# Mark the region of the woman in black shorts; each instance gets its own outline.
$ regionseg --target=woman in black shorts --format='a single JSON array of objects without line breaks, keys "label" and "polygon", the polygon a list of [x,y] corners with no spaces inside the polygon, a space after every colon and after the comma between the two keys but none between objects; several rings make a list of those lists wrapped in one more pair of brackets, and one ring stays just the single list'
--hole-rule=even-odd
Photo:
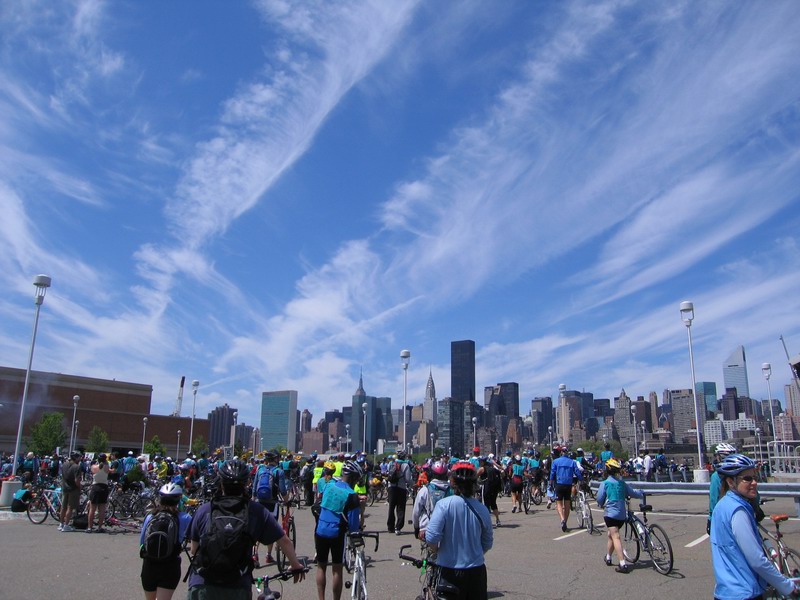
[{"label": "woman in black shorts", "polygon": [[[183,495],[182,487],[170,482],[161,487],[159,494],[159,504],[146,518],[143,524],[139,542],[143,560],[141,574],[142,585],[146,600],[170,600],[181,578],[181,549],[189,527],[192,517],[186,513],[179,510],[179,504]],[[178,533],[172,556],[165,560],[151,560],[145,556],[146,537],[148,533],[148,525],[155,516],[164,512],[169,512],[177,521],[177,526]]]},{"label": "woman in black shorts", "polygon": [[607,528],[608,537],[607,544],[607,553],[605,557],[605,562],[608,567],[612,565],[612,552],[617,554],[619,564],[615,571],[627,574],[630,570],[630,566],[626,563],[620,538],[620,528],[624,526],[627,519],[627,499],[631,497],[642,498],[644,492],[631,488],[621,477],[621,462],[611,457],[605,464],[608,475],[599,487],[597,497],[598,506],[604,507],[604,518]]},{"label": "woman in black shorts", "polygon": [[[107,460],[106,454],[100,453],[97,458],[92,464],[91,471],[93,478],[93,483],[89,492],[89,503],[87,533],[92,533],[96,531],[100,533],[104,532],[105,515],[109,494],[109,474],[110,470]],[[94,519],[96,512],[98,519],[98,528],[94,530]]]}]

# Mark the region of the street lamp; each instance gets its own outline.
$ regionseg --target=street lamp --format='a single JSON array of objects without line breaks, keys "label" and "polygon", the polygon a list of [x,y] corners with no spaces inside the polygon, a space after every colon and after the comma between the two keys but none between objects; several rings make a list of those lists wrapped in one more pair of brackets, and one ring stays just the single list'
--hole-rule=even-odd
[{"label": "street lamp", "polygon": [[698,462],[694,471],[694,482],[704,483],[709,481],[709,473],[703,467],[703,458],[702,454],[699,411],[697,399],[695,370],[694,366],[692,342],[691,329],[692,322],[694,318],[694,309],[692,301],[685,301],[680,303],[680,312],[681,318],[687,328],[692,384],[692,394],[694,407],[696,428],[696,436],[698,455]]},{"label": "street lamp", "polygon": [[773,426],[773,439],[776,440],[777,436],[775,428],[775,420],[774,409],[772,400],[771,395],[771,386],[770,382],[771,372],[771,363],[762,363],[762,372],[766,380],[768,388],[768,400],[770,409],[770,413]]},{"label": "street lamp", "polygon": [[552,440],[552,436],[553,430],[552,426],[548,426],[549,445],[551,450],[552,450],[552,444],[553,446]]},{"label": "street lamp", "polygon": [[363,430],[364,428],[363,435],[363,451],[366,455],[367,451],[367,433],[366,435],[367,427],[367,419],[368,403],[364,402],[362,405],[363,415]]},{"label": "street lamp", "polygon": [[473,432],[473,448],[478,446],[477,445],[477,417],[472,417],[471,422],[472,420]]},{"label": "street lamp", "polygon": [[70,443],[69,451],[72,452],[74,448],[75,424],[76,420],[76,413],[78,404],[80,399],[80,395],[73,395],[73,415],[71,432]]},{"label": "street lamp", "polygon": [[193,399],[192,412],[190,428],[189,449],[190,454],[192,450],[193,438],[193,431],[194,425],[196,404],[196,400],[198,389],[200,384],[199,380],[192,380]]},{"label": "street lamp", "polygon": [[26,373],[20,410],[19,422],[14,452],[12,459],[12,475],[16,475],[19,463],[18,458],[19,454],[24,423],[24,417],[25,405],[28,393],[32,363],[40,311],[47,289],[51,284],[51,277],[39,274],[32,280],[36,290],[34,299],[35,305],[35,315]]},{"label": "street lamp", "polygon": [[567,442],[569,438],[568,427],[569,429],[569,420],[568,411],[565,402],[565,397],[566,385],[562,383],[558,385],[559,395],[559,407],[560,419],[558,424],[560,428],[560,433],[564,442]]},{"label": "street lamp", "polygon": [[143,430],[142,445],[141,454],[144,454],[144,449],[146,434],[146,430],[148,419],[147,417],[143,417],[142,421],[143,423]]},{"label": "street lamp", "polygon": [[77,441],[77,433],[79,425],[79,420],[76,420],[75,423],[75,437]]},{"label": "street lamp", "polygon": [[761,438],[760,440],[761,432],[762,431],[759,427],[755,429],[756,438],[758,446],[757,455],[759,462],[762,462],[763,459],[761,449]]},{"label": "street lamp", "polygon": [[646,436],[646,421],[642,420],[641,422],[642,432],[642,445],[643,449],[646,449],[646,444],[645,440]]},{"label": "street lamp", "polygon": [[430,442],[431,454],[433,455],[434,450],[434,446],[435,434],[433,433],[431,433],[429,437],[430,437]]},{"label": "street lamp", "polygon": [[499,439],[495,439],[495,454],[496,460],[499,456]]},{"label": "street lamp", "polygon": [[180,441],[181,431],[179,428],[177,431],[177,436],[176,453],[175,455],[177,460],[180,454]]},{"label": "street lamp", "polygon": [[[634,419],[633,423],[634,431],[634,458],[638,456],[639,449],[638,438],[638,426],[635,420],[635,412],[634,415]],[[631,407],[632,412],[635,407]]]},{"label": "street lamp", "polygon": [[231,430],[230,441],[230,445],[232,449],[235,445],[235,441],[236,429],[238,417],[238,413],[236,410],[233,414],[233,424]]},{"label": "street lamp", "polygon": [[346,424],[345,426],[346,430],[346,438],[345,442],[346,446],[345,451],[349,453],[350,449],[349,447],[350,441],[350,424]]},{"label": "street lamp", "polygon": [[407,396],[407,373],[411,354],[409,350],[405,349],[401,351],[400,355],[402,366],[404,373],[404,396],[402,413],[403,425],[403,441],[402,446],[405,451],[406,439],[406,424],[407,416],[406,418]]}]

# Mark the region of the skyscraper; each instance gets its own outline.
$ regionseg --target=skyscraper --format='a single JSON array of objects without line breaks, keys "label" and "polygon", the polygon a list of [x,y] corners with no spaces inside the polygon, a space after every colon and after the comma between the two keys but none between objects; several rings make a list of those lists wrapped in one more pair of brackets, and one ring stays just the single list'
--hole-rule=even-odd
[{"label": "skyscraper", "polygon": [[696,440],[695,436],[689,436],[689,431],[694,429],[699,425],[701,433],[703,431],[705,420],[705,412],[702,407],[698,407],[698,413],[700,420],[699,424],[696,423],[695,416],[694,396],[692,389],[680,389],[678,390],[670,390],[670,396],[672,409],[674,440],[678,443],[682,442],[684,438],[689,438],[689,443]]},{"label": "skyscraper", "polygon": [[493,421],[495,416],[504,415],[511,418],[519,416],[519,384],[515,382],[508,382],[506,383],[499,383],[494,386],[486,386],[484,389],[484,407],[488,412],[489,422]]},{"label": "skyscraper", "polygon": [[553,406],[551,397],[535,397],[531,403],[531,414],[533,418],[534,438],[538,444],[548,439],[548,427],[552,427],[553,423]]},{"label": "skyscraper", "polygon": [[[358,387],[352,398],[351,413],[353,417],[350,432],[352,443],[351,448],[370,452],[377,448],[377,440],[390,438],[393,431],[393,420],[391,412],[391,398],[379,398],[367,395],[363,386],[363,376],[360,376]],[[366,447],[364,447],[364,411],[362,406],[367,403],[366,416]],[[397,409],[401,413],[401,409]]]},{"label": "skyscraper", "polygon": [[475,342],[471,340],[451,341],[451,398],[460,402],[475,401],[476,388],[475,367]]},{"label": "skyscraper", "polygon": [[261,423],[261,434],[264,449],[270,449],[282,447],[292,452],[296,452],[297,406],[298,391],[293,390],[262,392]]},{"label": "skyscraper", "polygon": [[222,406],[218,406],[208,413],[209,427],[209,436],[208,445],[212,450],[224,446],[228,446],[230,442],[231,428],[234,422],[233,415],[238,409],[230,407],[227,403]]},{"label": "skyscraper", "polygon": [[438,420],[437,407],[437,403],[435,387],[431,371],[429,371],[429,377],[427,382],[425,396],[423,412],[423,419],[431,421],[436,424]]},{"label": "skyscraper", "polygon": [[735,387],[737,392],[738,397],[745,397],[750,398],[746,359],[744,347],[739,345],[731,354],[723,364],[723,371],[724,385],[725,389]]},{"label": "skyscraper", "polygon": [[716,386],[716,382],[696,382],[696,391],[700,408],[704,407],[707,412],[716,412],[719,410]]},{"label": "skyscraper", "polygon": [[436,441],[436,446],[443,449],[461,453],[464,447],[464,402],[459,401],[449,397],[447,397],[438,403],[438,438]]}]

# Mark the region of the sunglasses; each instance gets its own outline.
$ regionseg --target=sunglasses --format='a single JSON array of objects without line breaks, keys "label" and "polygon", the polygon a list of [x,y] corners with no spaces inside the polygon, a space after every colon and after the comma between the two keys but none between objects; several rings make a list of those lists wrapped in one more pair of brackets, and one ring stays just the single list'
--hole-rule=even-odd
[{"label": "sunglasses", "polygon": [[738,477],[739,480],[744,481],[748,483],[753,483],[751,482],[757,481],[755,476],[747,475],[749,476],[744,476]]}]

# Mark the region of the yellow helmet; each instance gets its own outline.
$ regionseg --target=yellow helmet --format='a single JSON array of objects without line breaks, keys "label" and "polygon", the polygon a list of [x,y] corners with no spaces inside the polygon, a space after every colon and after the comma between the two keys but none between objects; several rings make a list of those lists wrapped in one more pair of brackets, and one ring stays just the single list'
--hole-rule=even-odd
[{"label": "yellow helmet", "polygon": [[336,470],[336,466],[334,462],[330,461],[326,461],[323,466],[324,468],[333,472]]},{"label": "yellow helmet", "polygon": [[617,469],[621,469],[622,465],[621,465],[620,461],[614,458],[609,458],[605,463],[605,464],[608,468]]}]

